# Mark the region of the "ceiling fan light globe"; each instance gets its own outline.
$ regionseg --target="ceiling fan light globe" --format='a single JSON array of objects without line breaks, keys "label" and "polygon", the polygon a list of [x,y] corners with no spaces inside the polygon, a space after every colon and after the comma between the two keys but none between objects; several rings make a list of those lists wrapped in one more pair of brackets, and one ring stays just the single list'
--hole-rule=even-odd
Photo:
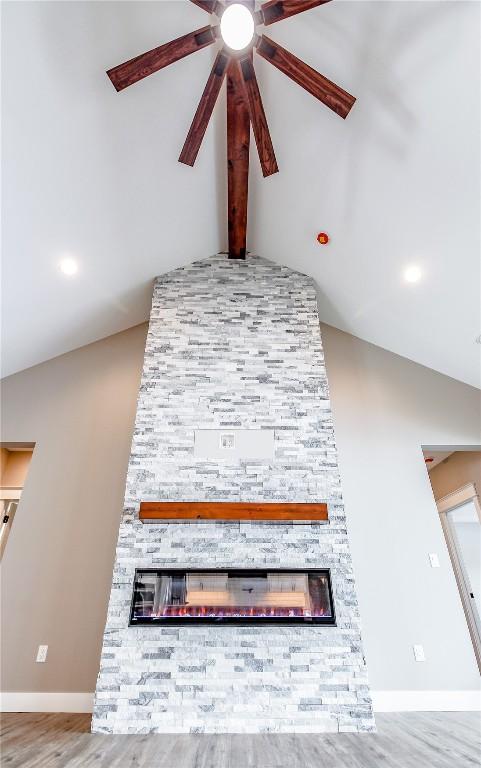
[{"label": "ceiling fan light globe", "polygon": [[253,15],[247,7],[239,3],[234,3],[227,6],[222,16],[220,25],[221,35],[224,42],[227,46],[233,50],[239,51],[247,48],[252,41],[254,34],[255,27]]}]

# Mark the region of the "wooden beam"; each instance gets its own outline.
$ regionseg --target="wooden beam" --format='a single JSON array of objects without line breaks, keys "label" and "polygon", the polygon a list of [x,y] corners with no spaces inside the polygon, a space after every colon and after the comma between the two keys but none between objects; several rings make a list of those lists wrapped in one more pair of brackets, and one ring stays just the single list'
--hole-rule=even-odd
[{"label": "wooden beam", "polygon": [[218,52],[218,53],[207,82],[181,153],[178,161],[190,166],[194,165],[199,150],[209,123],[217,98],[223,82],[230,57],[224,49]]},{"label": "wooden beam", "polygon": [[261,6],[256,15],[256,23],[261,24],[269,25],[321,5],[331,0],[270,0]]},{"label": "wooden beam", "polygon": [[238,66],[241,72],[242,80],[250,118],[263,174],[266,177],[278,172],[278,167],[267,121],[256,77],[252,59],[252,54],[239,59]]},{"label": "wooden beam", "polygon": [[139,519],[145,523],[174,522],[231,521],[262,521],[304,523],[328,521],[328,508],[326,503],[277,503],[249,502],[140,502]]},{"label": "wooden beam", "polygon": [[223,13],[224,7],[222,3],[218,0],[191,0],[192,3],[196,5],[203,10],[209,13],[214,13],[219,16]]},{"label": "wooden beam", "polygon": [[159,70],[217,41],[215,29],[208,25],[160,46],[123,63],[107,71],[107,75],[118,92]]},{"label": "wooden beam", "polygon": [[229,64],[227,72],[227,157],[228,179],[228,225],[229,259],[245,259],[246,255],[249,161],[250,125],[249,113],[244,96],[244,89],[239,68],[236,59],[232,58]]},{"label": "wooden beam", "polygon": [[350,94],[325,77],[271,39],[264,35],[256,40],[257,53],[261,56],[332,110],[345,119],[349,113],[356,99]]}]

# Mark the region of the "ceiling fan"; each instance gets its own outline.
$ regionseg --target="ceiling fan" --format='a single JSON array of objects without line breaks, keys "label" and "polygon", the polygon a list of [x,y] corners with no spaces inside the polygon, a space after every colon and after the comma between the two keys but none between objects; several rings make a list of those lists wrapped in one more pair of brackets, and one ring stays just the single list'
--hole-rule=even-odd
[{"label": "ceiling fan", "polygon": [[354,97],[303,62],[264,34],[258,34],[256,28],[261,25],[267,26],[330,1],[326,0],[268,0],[256,12],[254,0],[189,0],[205,11],[218,17],[221,23],[210,24],[127,61],[111,69],[107,73],[116,90],[120,91],[136,82],[190,54],[221,41],[222,45],[217,55],[179,158],[180,162],[193,167],[224,79],[227,77],[227,142],[229,259],[244,259],[246,254],[247,212],[250,126],[251,123],[264,177],[276,173],[278,168],[253,64],[253,51],[261,56],[343,118],[347,117],[355,101]]}]

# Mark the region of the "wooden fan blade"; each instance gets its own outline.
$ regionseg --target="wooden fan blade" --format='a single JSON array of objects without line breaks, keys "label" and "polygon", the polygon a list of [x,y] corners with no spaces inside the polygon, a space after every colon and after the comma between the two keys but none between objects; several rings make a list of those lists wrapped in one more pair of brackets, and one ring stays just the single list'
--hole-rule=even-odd
[{"label": "wooden fan blade", "polygon": [[250,143],[250,121],[240,69],[236,59],[231,59],[227,72],[227,151],[228,183],[228,225],[229,259],[245,259],[246,253],[247,218],[248,206],[249,149]]},{"label": "wooden fan blade", "polygon": [[257,52],[264,58],[339,115],[345,119],[349,113],[356,99],[331,81],[266,36],[262,36],[256,42]]},{"label": "wooden fan blade", "polygon": [[216,36],[213,28],[209,25],[185,35],[138,56],[111,69],[106,72],[118,92],[127,87],[182,58],[215,42]]},{"label": "wooden fan blade", "polygon": [[223,4],[217,0],[189,0],[193,3],[205,11],[209,13],[213,13],[219,16],[223,12],[224,8]]},{"label": "wooden fan blade", "polygon": [[256,15],[257,22],[265,25],[269,25],[326,3],[331,0],[271,0],[261,6]]},{"label": "wooden fan blade", "polygon": [[230,57],[223,49],[218,53],[207,82],[178,161],[190,166],[194,165],[199,150],[217,99],[221,87],[225,76]]},{"label": "wooden fan blade", "polygon": [[279,171],[264,110],[251,56],[248,55],[238,60],[238,65],[240,69],[246,97],[247,105],[263,173],[264,177],[271,175]]}]

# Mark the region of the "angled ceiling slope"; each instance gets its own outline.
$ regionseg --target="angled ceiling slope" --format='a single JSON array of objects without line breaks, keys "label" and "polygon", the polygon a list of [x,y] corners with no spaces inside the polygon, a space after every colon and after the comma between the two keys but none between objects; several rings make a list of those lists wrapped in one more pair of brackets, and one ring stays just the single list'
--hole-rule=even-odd
[{"label": "angled ceiling slope", "polygon": [[[469,384],[480,385],[480,335],[479,150],[479,4],[456,2],[330,2],[276,26],[276,42],[358,97],[355,107],[340,131],[337,117],[259,57],[255,65],[281,173],[263,179],[255,156],[251,157],[249,249],[315,277],[319,290],[321,320]],[[147,317],[153,276],[226,248],[225,110],[219,109],[208,128],[193,171],[176,161],[213,59],[209,47],[117,95],[104,72],[118,63],[203,25],[207,14],[191,2],[5,3],[3,10],[3,176],[2,359],[4,376],[143,321]],[[66,253],[78,260],[79,273],[70,279],[59,273],[58,262]],[[411,263],[420,266],[423,276],[417,284],[406,284],[402,274]],[[315,238],[320,229],[330,234],[329,246],[318,246]],[[448,94],[456,93],[455,107]]]}]

